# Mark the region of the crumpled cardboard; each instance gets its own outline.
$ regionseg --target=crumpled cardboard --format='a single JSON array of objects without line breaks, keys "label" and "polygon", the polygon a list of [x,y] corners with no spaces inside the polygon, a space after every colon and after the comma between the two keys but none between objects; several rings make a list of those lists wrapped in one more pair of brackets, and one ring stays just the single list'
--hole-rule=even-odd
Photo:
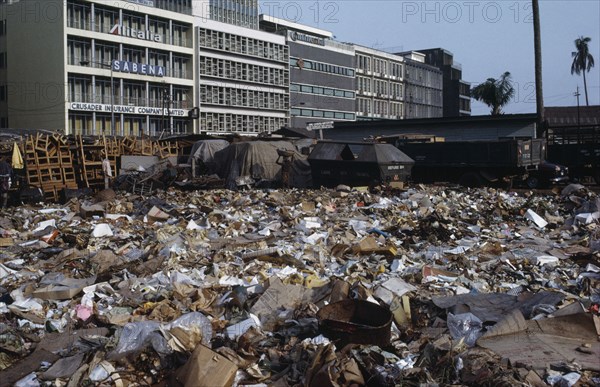
[{"label": "crumpled cardboard", "polygon": [[[477,345],[493,350],[502,356],[510,359],[513,364],[518,362],[532,367],[536,369],[547,369],[552,364],[563,362],[568,363],[574,362],[586,370],[600,371],[600,344],[597,339],[600,332],[597,331],[594,321],[595,316],[583,313],[537,320],[525,320],[522,313],[518,310],[514,310],[494,326],[477,341]],[[583,344],[589,345],[588,354],[577,350]]]},{"label": "crumpled cardboard", "polygon": [[234,381],[237,370],[237,366],[231,361],[218,353],[203,345],[198,345],[185,365],[177,371],[176,376],[177,380],[183,383],[184,387],[196,387],[201,385],[210,386],[221,386],[225,387],[232,386]]},{"label": "crumpled cardboard", "polygon": [[341,356],[336,356],[334,346],[330,344],[321,347],[314,358],[312,363],[307,373],[305,386],[310,387],[339,387],[355,385],[365,385],[365,381],[356,361],[352,358]]}]

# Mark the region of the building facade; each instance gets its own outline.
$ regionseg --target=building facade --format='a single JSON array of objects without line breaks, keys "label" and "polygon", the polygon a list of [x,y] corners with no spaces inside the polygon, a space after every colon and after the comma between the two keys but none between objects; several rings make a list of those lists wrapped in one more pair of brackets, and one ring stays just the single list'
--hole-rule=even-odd
[{"label": "building facade", "polygon": [[260,15],[260,25],[262,30],[283,36],[287,41],[289,49],[290,83],[290,126],[300,128],[319,128],[330,125],[334,121],[352,121],[356,120],[355,103],[356,98],[355,85],[355,61],[354,46],[334,41],[331,32],[264,15]]},{"label": "building facade", "polygon": [[425,55],[419,52],[413,51],[397,54],[405,58],[404,75],[405,86],[404,91],[404,118],[408,119],[415,118],[434,118],[443,116],[443,82],[442,71],[435,67],[425,63]]},{"label": "building facade", "polygon": [[356,59],[356,108],[357,120],[388,119],[404,119],[404,93],[405,87],[403,74],[405,65],[404,57],[387,53],[379,50],[355,45]]},{"label": "building facade", "polygon": [[[217,5],[225,6],[223,1],[210,1],[210,5],[194,9],[198,47],[196,52],[198,66],[196,74],[199,110],[199,131],[205,133],[235,133],[245,135],[254,135],[273,132],[289,124],[289,51],[283,36],[272,34],[252,28],[258,24],[254,18],[255,13],[248,11],[253,5],[257,14],[258,10],[255,2],[240,1],[241,5],[237,9],[245,11],[225,18],[233,23],[211,20],[215,18],[221,20],[228,9],[216,9]],[[201,13],[206,9],[210,10],[208,14]]]},{"label": "building facade", "polygon": [[26,128],[42,128],[63,131],[68,134],[110,134],[129,136],[172,134],[193,132],[194,121],[189,119],[188,113],[194,106],[194,70],[195,65],[192,0],[97,1],[91,0],[27,0],[1,5],[3,32],[0,49],[8,60],[0,73],[0,114],[5,127]]},{"label": "building facade", "polygon": [[443,117],[471,116],[471,107],[470,84],[462,80],[462,69],[461,65],[455,62],[451,52],[442,48],[419,50],[417,51],[425,55],[425,63],[436,67],[442,71],[443,81]]},{"label": "building facade", "polygon": [[335,41],[332,32],[260,14],[257,0],[50,0],[0,0],[0,127],[58,130],[68,134],[133,136],[198,133],[258,135],[289,127],[318,129],[332,127],[332,122],[343,121],[440,117],[450,111],[463,115],[470,113],[469,85],[461,80],[461,71],[447,51],[439,49],[392,54],[371,48]]},{"label": "building facade", "polygon": [[[257,0],[201,0],[196,2],[195,6],[197,9],[199,3],[203,3],[208,5],[208,18],[211,20],[227,24],[248,28],[256,31],[259,27],[259,20],[258,16],[259,10]],[[202,11],[203,15],[207,8],[204,4]]]}]

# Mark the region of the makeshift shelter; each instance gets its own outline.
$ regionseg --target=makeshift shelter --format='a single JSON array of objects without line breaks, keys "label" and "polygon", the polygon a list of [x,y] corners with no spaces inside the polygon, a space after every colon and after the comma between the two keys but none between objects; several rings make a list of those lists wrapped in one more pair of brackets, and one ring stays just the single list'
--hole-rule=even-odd
[{"label": "makeshift shelter", "polygon": [[406,182],[410,176],[411,170],[415,161],[409,157],[391,144],[349,142],[319,141],[308,158],[311,168],[314,186],[334,186],[340,184],[344,184],[356,186],[396,182]]},{"label": "makeshift shelter", "polygon": [[216,172],[216,167],[214,161],[215,153],[229,146],[230,143],[226,140],[220,139],[209,139],[198,141],[193,145],[188,162],[189,165],[195,164],[196,175],[205,174],[211,174]]},{"label": "makeshift shelter", "polygon": [[246,142],[234,143],[226,148],[215,153],[214,160],[217,167],[217,174],[226,181],[226,187],[235,188],[240,185],[256,183],[263,185],[281,185],[282,160],[277,150],[289,151],[292,155],[290,178],[289,185],[293,187],[307,187],[311,185],[310,166],[306,160],[307,156],[300,153],[294,143],[287,141],[250,141]]}]

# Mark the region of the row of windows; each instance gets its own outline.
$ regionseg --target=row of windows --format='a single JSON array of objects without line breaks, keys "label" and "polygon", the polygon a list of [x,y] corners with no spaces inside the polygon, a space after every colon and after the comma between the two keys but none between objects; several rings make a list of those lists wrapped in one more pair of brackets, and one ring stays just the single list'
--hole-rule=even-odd
[{"label": "row of windows", "polygon": [[260,108],[260,109],[289,110],[289,96],[285,94],[237,88],[224,87],[209,85],[200,85],[200,97],[201,103],[213,104],[227,106]]},{"label": "row of windows", "polygon": [[[167,51],[156,50],[137,46],[131,46],[123,44],[114,44],[93,39],[84,39],[68,37],[67,44],[68,65],[82,65],[82,62],[88,62],[84,65],[101,68],[106,67],[114,60],[120,60],[165,67],[166,72],[166,76],[187,79],[193,79],[193,75],[192,56],[181,55],[177,55]],[[92,46],[94,48],[92,57]],[[90,61],[93,56],[94,59]]]},{"label": "row of windows", "polygon": [[358,69],[365,71],[378,73],[382,75],[389,75],[395,77],[403,77],[403,67],[402,63],[387,60],[379,58],[372,58],[368,56],[357,54],[357,63]]},{"label": "row of windows", "polygon": [[403,99],[403,87],[402,83],[385,80],[373,79],[366,77],[357,76],[357,87],[359,92],[370,93],[374,93],[379,96],[384,97],[388,97],[398,99]]},{"label": "row of windows", "polygon": [[405,118],[409,119],[412,118],[419,118],[426,117],[431,118],[438,117],[442,117],[443,113],[443,109],[440,107],[425,105],[411,104],[407,104],[405,111]]},{"label": "row of windows", "polygon": [[442,94],[439,90],[415,85],[407,85],[407,92],[406,101],[408,102],[431,105],[436,106],[442,106]]},{"label": "row of windows", "polygon": [[329,64],[315,61],[292,57],[290,60],[290,67],[296,67],[300,69],[304,69],[323,72],[351,77],[354,77],[355,73],[354,69],[347,67]]},{"label": "row of windows", "polygon": [[287,46],[239,35],[201,28],[199,31],[199,46],[238,53],[276,61],[288,63],[288,50]]},{"label": "row of windows", "polygon": [[314,94],[338,97],[351,98],[355,98],[355,92],[346,90],[317,86],[298,84],[291,83],[290,86],[290,92],[297,92]]},{"label": "row of windows", "polygon": [[157,8],[175,12],[182,13],[190,15],[192,14],[192,0],[154,0],[154,6]]},{"label": "row of windows", "polygon": [[186,47],[192,47],[193,41],[192,36],[193,26],[151,16],[107,7],[92,3],[93,4],[70,1],[67,4],[67,26],[69,27],[104,33],[109,33],[117,23],[123,27],[141,31],[149,31],[160,38],[161,42],[163,43]]},{"label": "row of windows", "polygon": [[211,19],[230,24],[256,29],[258,25],[258,7],[257,0],[210,0],[210,8]]},{"label": "row of windows", "polygon": [[[176,134],[183,134],[191,131],[191,124],[189,120],[170,117],[150,117],[142,116],[124,115],[115,120],[115,134],[125,136],[135,136],[137,137],[142,135],[157,136],[164,132]],[[112,134],[112,118],[110,114],[102,113],[74,112],[69,112],[69,124],[70,132],[74,134],[89,135]]]},{"label": "row of windows", "polygon": [[200,130],[211,132],[230,132],[251,133],[272,132],[280,129],[288,125],[288,118],[237,114],[206,112],[201,112],[200,117]]},{"label": "row of windows", "polygon": [[358,111],[363,114],[369,115],[373,114],[379,116],[383,118],[401,119],[403,115],[403,104],[398,102],[391,102],[376,100],[372,101],[369,99],[358,98],[356,103]]},{"label": "row of windows", "polygon": [[78,102],[155,107],[188,109],[192,107],[193,101],[191,88],[172,86],[172,89],[165,89],[164,85],[141,82],[118,80],[114,81],[114,94],[110,91],[112,90],[110,78],[69,76],[68,81],[68,97],[70,102]]},{"label": "row of windows", "polygon": [[407,65],[406,68],[405,77],[409,82],[414,84],[418,84],[429,87],[438,89],[442,89],[442,75],[440,72],[431,70],[421,67],[417,66]]},{"label": "row of windows", "polygon": [[320,118],[327,118],[343,120],[355,120],[356,116],[354,113],[341,112],[337,111],[329,111],[310,109],[306,109],[292,108],[289,113],[293,116],[311,117]]},{"label": "row of windows", "polygon": [[210,76],[219,78],[237,80],[286,87],[289,82],[289,73],[287,69],[280,69],[227,60],[208,57],[200,57],[199,63],[200,75]]}]

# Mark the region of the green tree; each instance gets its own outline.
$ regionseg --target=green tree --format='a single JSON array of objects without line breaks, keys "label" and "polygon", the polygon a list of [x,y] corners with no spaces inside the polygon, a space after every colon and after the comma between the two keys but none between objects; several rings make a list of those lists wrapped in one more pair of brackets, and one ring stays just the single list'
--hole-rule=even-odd
[{"label": "green tree", "polygon": [[510,72],[506,72],[497,79],[493,78],[488,78],[485,82],[478,85],[471,90],[471,96],[475,99],[488,105],[491,109],[491,115],[498,115],[502,114],[502,107],[506,105],[514,95],[515,91],[512,85],[511,76]]},{"label": "green tree", "polygon": [[586,72],[589,72],[594,65],[594,57],[590,54],[588,44],[592,39],[589,37],[585,37],[581,36],[574,41],[577,51],[572,52],[573,61],[571,67],[571,74],[575,74],[579,75],[583,73],[584,88],[586,100],[586,105],[589,106],[588,94],[587,87],[586,76]]}]

